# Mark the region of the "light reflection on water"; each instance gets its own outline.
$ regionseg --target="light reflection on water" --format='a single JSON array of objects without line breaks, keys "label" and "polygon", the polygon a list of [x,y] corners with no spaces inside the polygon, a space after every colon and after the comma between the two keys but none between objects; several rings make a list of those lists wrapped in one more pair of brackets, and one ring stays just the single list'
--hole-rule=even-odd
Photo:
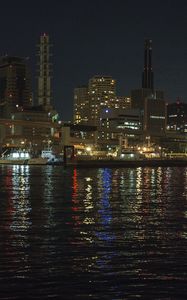
[{"label": "light reflection on water", "polygon": [[0,173],[1,188],[0,195],[0,299],[45,299],[49,297],[54,299],[185,299],[186,294],[187,268],[186,256],[187,242],[187,170],[183,168],[157,168],[111,169],[107,168],[99,169],[65,169],[61,167],[43,166],[0,166]]}]

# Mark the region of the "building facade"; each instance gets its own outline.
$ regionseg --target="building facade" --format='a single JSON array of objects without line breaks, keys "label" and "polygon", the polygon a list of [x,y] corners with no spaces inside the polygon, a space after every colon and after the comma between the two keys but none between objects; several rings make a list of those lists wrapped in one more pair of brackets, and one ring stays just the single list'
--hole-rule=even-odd
[{"label": "building facade", "polygon": [[111,108],[129,109],[131,108],[131,99],[130,97],[122,96],[116,96],[116,98],[114,100],[114,105],[111,105]]},{"label": "building facade", "polygon": [[127,145],[136,145],[141,142],[142,131],[143,125],[143,120],[139,109],[128,109],[112,108],[108,108],[102,110],[101,117],[101,124],[100,129],[98,133],[98,143],[102,145],[102,147],[108,148],[106,147],[113,146],[118,147],[120,142],[121,137],[127,141]]},{"label": "building facade", "polygon": [[82,87],[75,88],[74,91],[74,106],[73,119],[73,123],[75,124],[79,124],[79,123],[83,124],[87,124],[89,121],[89,96],[88,87],[86,86],[80,86]]},{"label": "building facade", "polygon": [[109,76],[95,76],[89,80],[89,87],[88,85],[89,93],[89,97],[90,105],[89,109],[90,115],[89,113],[90,123],[93,125],[99,126],[100,120],[100,114],[102,109],[104,108],[111,107],[112,103],[116,97],[116,80]]},{"label": "building facade", "polygon": [[124,96],[116,96],[116,81],[109,76],[95,76],[89,80],[88,86],[81,86],[74,89],[74,99],[73,120],[74,124],[87,124],[100,127],[100,123],[101,113],[103,109],[111,108],[114,109],[131,109],[131,98]]},{"label": "building facade", "polygon": [[147,136],[155,137],[159,136],[161,137],[165,135],[166,125],[166,104],[164,100],[163,99],[159,99],[153,96],[145,99],[144,104],[143,124],[144,135]]},{"label": "building facade", "polygon": [[178,132],[185,133],[187,132],[187,103],[183,103],[178,100],[174,103],[169,103],[167,106],[167,130],[174,131]]},{"label": "building facade", "polygon": [[23,108],[32,106],[32,99],[31,84],[29,68],[27,59],[18,57],[5,56],[0,58],[0,99],[1,111],[6,114],[6,110],[14,111],[16,108],[21,107]]}]

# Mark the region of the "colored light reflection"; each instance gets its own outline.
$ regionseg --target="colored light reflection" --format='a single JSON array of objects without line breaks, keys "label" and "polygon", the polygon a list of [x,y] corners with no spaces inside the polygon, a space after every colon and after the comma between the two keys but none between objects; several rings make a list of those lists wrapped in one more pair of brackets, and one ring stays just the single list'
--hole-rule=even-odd
[{"label": "colored light reflection", "polygon": [[99,175],[99,189],[101,192],[100,196],[101,198],[100,203],[100,207],[101,207],[98,211],[99,216],[100,218],[100,222],[102,226],[101,228],[102,230],[97,232],[97,237],[102,240],[105,241],[110,241],[114,239],[115,238],[111,230],[109,230],[111,222],[112,222],[112,216],[110,204],[111,181],[112,179],[111,170],[109,169],[101,169]]},{"label": "colored light reflection", "polygon": [[[78,186],[77,173],[77,169],[74,169],[73,172],[73,191],[72,198],[72,202],[76,203],[77,201],[77,194]],[[71,209],[76,211],[78,209],[75,207],[71,207],[73,208]]]},{"label": "colored light reflection", "polygon": [[78,190],[78,178],[77,169],[74,169],[73,172],[72,181],[73,179],[72,186],[73,191],[72,194],[72,203],[73,203],[71,208],[73,212],[72,219],[74,223],[75,226],[77,226],[81,224],[80,217],[80,216],[77,212],[79,211],[79,207]]}]

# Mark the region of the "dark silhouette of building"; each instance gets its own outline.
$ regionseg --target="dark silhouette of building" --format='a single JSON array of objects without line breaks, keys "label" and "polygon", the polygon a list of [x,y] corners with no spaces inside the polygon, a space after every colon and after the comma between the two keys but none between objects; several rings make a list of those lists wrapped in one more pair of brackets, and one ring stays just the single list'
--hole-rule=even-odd
[{"label": "dark silhouette of building", "polygon": [[187,132],[187,103],[183,103],[178,100],[174,103],[171,103],[167,105],[167,129],[171,131],[177,131],[182,133]]},{"label": "dark silhouette of building", "polygon": [[144,70],[142,76],[142,88],[145,89],[149,89],[153,90],[154,86],[153,79],[152,62],[152,40],[148,39],[145,40],[144,57]]},{"label": "dark silhouette of building", "polygon": [[131,90],[132,109],[140,109],[143,120],[143,132],[145,136],[152,136],[150,137],[159,136],[163,136],[165,132],[166,122],[166,107],[164,99],[164,95],[163,91],[158,90],[154,89],[153,75],[152,66],[152,40],[146,38],[145,42],[144,55],[144,70],[142,76],[142,88]]},{"label": "dark silhouette of building", "polygon": [[30,107],[32,104],[32,99],[30,74],[27,63],[27,59],[25,58],[5,56],[0,58],[0,103],[1,107],[5,106],[9,106],[10,110],[14,110],[15,108],[22,107]]}]

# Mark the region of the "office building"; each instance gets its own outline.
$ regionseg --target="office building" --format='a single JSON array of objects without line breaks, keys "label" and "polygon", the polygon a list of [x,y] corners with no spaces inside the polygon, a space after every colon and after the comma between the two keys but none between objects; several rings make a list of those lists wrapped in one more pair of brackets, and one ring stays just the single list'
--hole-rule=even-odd
[{"label": "office building", "polygon": [[112,99],[116,99],[116,82],[112,77],[108,76],[95,76],[89,80],[89,84],[88,88],[89,90],[90,112],[89,116],[91,125],[97,125],[98,127],[100,120],[100,115],[102,108],[106,108],[111,106]]},{"label": "office building", "polygon": [[139,109],[128,109],[112,108],[102,109],[101,116],[101,124],[100,129],[98,133],[98,143],[103,147],[115,146],[115,147],[119,146],[119,142],[121,137],[125,138],[129,142],[127,143],[132,145],[136,144],[141,143],[143,123],[143,120]]},{"label": "office building", "polygon": [[103,108],[110,108],[129,107],[132,99],[125,97],[116,97],[116,81],[112,77],[108,76],[93,76],[89,81],[88,86],[83,86],[75,88],[74,93],[74,107],[73,120],[75,124],[86,124],[94,126],[100,126],[100,115]]}]

